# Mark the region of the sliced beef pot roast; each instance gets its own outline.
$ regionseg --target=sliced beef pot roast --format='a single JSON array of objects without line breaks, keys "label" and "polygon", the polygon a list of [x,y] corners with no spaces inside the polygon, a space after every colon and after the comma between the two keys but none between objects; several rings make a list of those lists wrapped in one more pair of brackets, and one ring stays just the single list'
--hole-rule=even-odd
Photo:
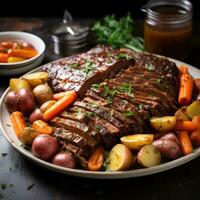
[{"label": "sliced beef pot roast", "polygon": [[65,58],[44,66],[43,70],[49,72],[49,83],[55,92],[74,90],[78,92],[79,98],[73,105],[58,116],[51,120],[51,124],[55,127],[55,135],[63,146],[63,150],[71,152],[75,157],[82,167],[87,168],[87,161],[93,150],[96,146],[101,145],[108,149],[112,148],[119,140],[120,136],[137,133],[144,133],[148,128],[148,119],[153,116],[171,115],[176,109],[179,84],[178,79],[179,72],[177,66],[172,62],[164,58],[146,53],[137,53],[127,49],[115,49],[105,46],[98,46],[85,53],[84,53]]}]

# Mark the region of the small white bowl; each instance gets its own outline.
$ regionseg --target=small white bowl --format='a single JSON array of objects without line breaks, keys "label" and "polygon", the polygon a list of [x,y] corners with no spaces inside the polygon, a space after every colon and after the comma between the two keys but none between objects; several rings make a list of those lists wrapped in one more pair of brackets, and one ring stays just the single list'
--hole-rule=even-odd
[{"label": "small white bowl", "polygon": [[[6,69],[6,71],[10,71],[9,75],[10,74],[15,74],[14,71],[20,71],[20,73],[22,73],[26,72],[25,67],[27,70],[26,66],[31,64],[32,68],[30,69],[32,69],[37,66],[42,62],[44,56],[45,48],[45,44],[43,40],[37,36],[29,33],[23,32],[11,31],[7,31],[9,32],[0,32],[0,43],[1,41],[12,40],[21,40],[29,43],[34,46],[34,47],[38,52],[39,53],[35,56],[29,59],[23,61],[12,63],[0,63],[0,74],[3,75],[1,72],[4,70],[2,69]],[[11,70],[14,70],[12,73]],[[21,70],[18,69],[21,68]],[[35,62],[35,66],[34,64]],[[24,71],[23,69],[24,67]]]}]

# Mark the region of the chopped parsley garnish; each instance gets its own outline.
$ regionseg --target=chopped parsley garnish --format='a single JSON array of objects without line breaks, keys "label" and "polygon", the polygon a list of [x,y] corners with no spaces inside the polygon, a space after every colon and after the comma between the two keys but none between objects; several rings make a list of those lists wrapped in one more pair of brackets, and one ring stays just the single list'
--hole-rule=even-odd
[{"label": "chopped parsley garnish", "polygon": [[146,64],[145,67],[148,71],[154,71],[155,70],[155,66],[152,64]]},{"label": "chopped parsley garnish", "polygon": [[134,114],[132,111],[126,111],[128,112],[124,112],[123,115],[128,118],[130,118],[135,115]]},{"label": "chopped parsley garnish", "polygon": [[85,118],[91,118],[97,115],[96,114],[95,112],[86,112],[85,116],[87,117]]},{"label": "chopped parsley garnish", "polygon": [[108,157],[108,152],[105,152],[106,156],[105,154],[106,159],[104,163],[103,164],[104,171],[109,172],[110,170],[109,166],[110,162],[109,155]]},{"label": "chopped parsley garnish", "polygon": [[0,193],[0,199],[3,199],[4,198],[3,194]]},{"label": "chopped parsley garnish", "polygon": [[92,88],[97,89],[98,89],[102,86],[99,84],[94,84],[93,83]]},{"label": "chopped parsley garnish", "polygon": [[78,63],[72,63],[68,65],[72,68],[77,68],[81,65]]},{"label": "chopped parsley garnish", "polygon": [[100,130],[101,128],[102,127],[98,124],[96,124],[95,127],[97,130]]},{"label": "chopped parsley garnish", "polygon": [[105,93],[105,94],[107,97],[107,101],[110,105],[112,102],[113,98],[117,93],[118,95],[118,90],[114,89],[110,89],[107,85],[104,85]]},{"label": "chopped parsley garnish", "polygon": [[83,72],[87,75],[92,71],[98,67],[95,65],[96,64],[89,60],[85,60],[87,61],[85,62]]},{"label": "chopped parsley garnish", "polygon": [[82,113],[82,109],[78,107],[77,107],[74,109],[75,113],[80,114],[78,113]]},{"label": "chopped parsley garnish", "polygon": [[156,82],[158,84],[162,83],[161,82],[161,79],[157,79]]},{"label": "chopped parsley garnish", "polygon": [[122,53],[120,53],[115,56],[119,59],[124,59],[129,60],[133,59],[130,55]]},{"label": "chopped parsley garnish", "polygon": [[131,84],[127,83],[123,83],[119,88],[120,93],[121,92],[125,92],[129,94],[132,93],[132,88]]}]

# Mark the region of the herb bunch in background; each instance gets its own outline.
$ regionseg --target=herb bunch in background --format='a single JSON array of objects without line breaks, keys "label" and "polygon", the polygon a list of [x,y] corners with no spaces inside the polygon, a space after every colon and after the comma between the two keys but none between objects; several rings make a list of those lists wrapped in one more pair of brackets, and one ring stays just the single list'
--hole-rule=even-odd
[{"label": "herb bunch in background", "polygon": [[96,33],[98,42],[104,44],[108,44],[113,47],[115,48],[126,47],[136,51],[143,51],[144,49],[144,42],[143,38],[139,37],[133,36],[133,27],[134,27],[132,18],[131,17],[129,13],[127,16],[122,18],[118,20],[116,19],[115,15],[107,16],[100,22],[96,22],[92,28],[92,30]]}]

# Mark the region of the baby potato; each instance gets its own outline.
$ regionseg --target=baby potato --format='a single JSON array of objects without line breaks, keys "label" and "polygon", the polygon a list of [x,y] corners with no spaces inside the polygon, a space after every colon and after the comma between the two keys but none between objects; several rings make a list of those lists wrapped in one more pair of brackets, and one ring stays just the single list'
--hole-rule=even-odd
[{"label": "baby potato", "polygon": [[153,146],[155,146],[158,150],[159,148],[159,150],[163,157],[169,158],[171,159],[175,159],[180,157],[182,153],[181,154],[181,149],[179,145],[175,141],[168,139],[158,139],[153,142]]},{"label": "baby potato", "polygon": [[195,101],[187,107],[186,111],[188,115],[191,119],[195,116],[199,116],[200,114],[200,101],[198,100]]},{"label": "baby potato", "polygon": [[131,168],[134,162],[134,158],[131,151],[130,150],[126,145],[122,144],[116,144],[112,149],[109,154],[109,163],[108,168],[109,166],[110,171],[118,171],[127,170]]},{"label": "baby potato", "polygon": [[35,86],[40,85],[46,83],[48,79],[48,73],[46,72],[34,72],[36,73],[29,74],[24,76],[23,79],[27,81],[32,87],[37,87]]},{"label": "baby potato", "polygon": [[56,154],[52,160],[52,163],[56,165],[68,168],[70,168],[74,169],[76,166],[76,161],[74,157],[71,153],[67,152],[61,152],[57,154]]},{"label": "baby potato", "polygon": [[139,152],[137,156],[137,159],[140,166],[145,167],[152,167],[160,164],[161,160],[161,155],[158,149],[154,147],[154,146],[150,144],[151,145],[146,145],[143,147],[142,148]]},{"label": "baby potato", "polygon": [[13,78],[14,79],[10,79],[10,86],[9,84],[11,91],[17,91],[17,93],[20,89],[24,88],[22,89],[26,89],[30,91],[31,91],[31,88],[29,84],[26,80]]},{"label": "baby potato", "polygon": [[163,117],[153,117],[150,119],[150,123],[153,128],[157,131],[162,132],[172,130],[176,123],[176,116],[165,116]]},{"label": "baby potato", "polygon": [[174,133],[168,133],[164,135],[160,138],[160,139],[164,140],[162,139],[167,140],[173,141],[176,142],[179,146],[179,141],[177,137]]},{"label": "baby potato", "polygon": [[40,109],[37,109],[33,111],[29,117],[29,120],[30,124],[33,124],[35,121],[40,120],[44,121],[44,118],[42,113]]},{"label": "baby potato", "polygon": [[49,84],[43,84],[36,86],[33,90],[33,94],[37,101],[40,105],[48,101],[53,99],[53,93],[52,89],[47,85]]},{"label": "baby potato", "polygon": [[33,128],[27,127],[23,129],[23,130],[19,135],[19,140],[26,145],[31,145],[35,137],[36,137],[40,134],[36,132]]},{"label": "baby potato", "polygon": [[50,161],[57,153],[59,150],[59,144],[56,138],[52,136],[44,134],[40,134],[33,140],[32,147],[32,151],[33,155],[41,159],[46,161]]},{"label": "baby potato", "polygon": [[121,142],[129,147],[130,149],[135,150],[139,150],[144,146],[152,143],[154,138],[153,134],[136,134],[134,135],[125,136],[121,138],[120,137]]},{"label": "baby potato", "polygon": [[18,103],[20,110],[23,114],[27,116],[34,110],[35,106],[35,102],[34,98],[32,94],[29,90],[22,88],[24,89],[20,89],[18,93],[19,97]]}]

